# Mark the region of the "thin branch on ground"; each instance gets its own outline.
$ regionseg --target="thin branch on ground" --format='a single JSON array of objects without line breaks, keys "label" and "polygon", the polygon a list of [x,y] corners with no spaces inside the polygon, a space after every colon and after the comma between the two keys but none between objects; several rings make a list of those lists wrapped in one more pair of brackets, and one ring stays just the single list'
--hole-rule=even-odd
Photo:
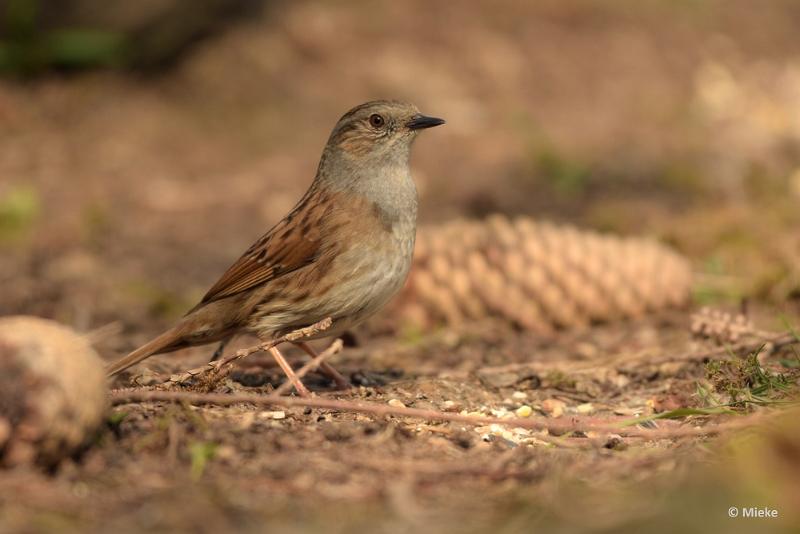
[{"label": "thin branch on ground", "polygon": [[292,342],[313,336],[330,328],[333,320],[329,317],[308,327],[302,328],[291,332],[273,340],[261,343],[255,346],[238,350],[232,355],[190,370],[170,376],[169,381],[178,384],[184,383],[193,378],[206,373],[213,373],[221,375],[225,373],[231,368],[233,363],[254,353],[266,351],[284,342]]},{"label": "thin branch on ground", "polygon": [[629,419],[599,421],[595,418],[572,418],[560,420],[545,420],[541,418],[503,418],[465,415],[431,410],[313,397],[305,398],[235,394],[196,393],[179,391],[161,391],[134,389],[120,389],[111,391],[111,402],[115,405],[137,402],[157,401],[225,405],[245,403],[272,406],[320,408],[355,413],[367,413],[379,416],[389,415],[427,420],[457,422],[478,426],[496,424],[533,430],[545,430],[557,436],[572,432],[616,434],[620,436],[658,439],[708,436],[727,430],[752,426],[756,420],[763,420],[763,414],[743,416],[709,427],[691,427],[646,429],[616,426]]}]

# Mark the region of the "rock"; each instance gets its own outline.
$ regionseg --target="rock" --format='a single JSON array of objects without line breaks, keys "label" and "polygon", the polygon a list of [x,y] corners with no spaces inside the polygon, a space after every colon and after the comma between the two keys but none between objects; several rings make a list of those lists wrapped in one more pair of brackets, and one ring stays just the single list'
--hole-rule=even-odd
[{"label": "rock", "polygon": [[547,399],[542,402],[542,410],[548,415],[555,418],[559,417],[563,414],[567,404],[562,401],[555,399]]},{"label": "rock", "polygon": [[529,417],[532,413],[532,409],[531,407],[527,405],[523,405],[518,408],[515,412],[515,414],[519,417]]}]

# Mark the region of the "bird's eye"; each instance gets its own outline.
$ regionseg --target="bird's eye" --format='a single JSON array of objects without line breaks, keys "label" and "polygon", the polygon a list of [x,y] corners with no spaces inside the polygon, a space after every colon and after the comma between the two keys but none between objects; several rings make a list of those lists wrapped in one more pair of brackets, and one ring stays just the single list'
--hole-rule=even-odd
[{"label": "bird's eye", "polygon": [[381,115],[377,114],[372,114],[369,118],[369,122],[371,126],[375,128],[379,128],[383,126],[385,124],[385,120]]}]

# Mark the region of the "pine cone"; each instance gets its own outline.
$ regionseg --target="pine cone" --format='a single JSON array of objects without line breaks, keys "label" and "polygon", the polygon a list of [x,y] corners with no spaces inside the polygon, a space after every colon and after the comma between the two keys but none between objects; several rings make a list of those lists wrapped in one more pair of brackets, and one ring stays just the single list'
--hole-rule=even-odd
[{"label": "pine cone", "polygon": [[686,303],[689,293],[691,276],[688,262],[676,253],[649,239],[623,238],[546,223],[539,223],[523,216],[514,220],[496,214],[485,221],[457,220],[440,226],[424,227],[419,230],[413,266],[406,286],[387,314],[395,329],[401,326],[428,328],[437,324],[455,325],[488,317],[503,318],[522,329],[548,334],[559,328],[580,327],[594,322],[642,316],[646,312]]},{"label": "pine cone", "polygon": [[757,330],[751,320],[742,314],[733,314],[721,310],[704,307],[691,316],[691,331],[694,336],[700,338],[712,339],[719,344],[732,343],[737,343],[744,337],[761,335],[767,337]]},{"label": "pine cone", "polygon": [[0,317],[0,463],[11,466],[35,464],[51,467],[81,447],[102,422],[107,405],[107,388],[102,361],[84,338],[69,329],[51,321],[36,317]]}]

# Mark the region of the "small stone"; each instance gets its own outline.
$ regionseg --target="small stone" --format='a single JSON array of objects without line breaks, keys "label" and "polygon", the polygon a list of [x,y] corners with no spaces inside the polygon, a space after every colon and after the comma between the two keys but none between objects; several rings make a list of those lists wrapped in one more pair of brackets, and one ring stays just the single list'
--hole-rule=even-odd
[{"label": "small stone", "polygon": [[451,400],[447,400],[442,403],[441,408],[444,411],[448,412],[452,412],[459,411],[460,407],[460,405],[455,402]]},{"label": "small stone", "polygon": [[473,445],[473,441],[472,437],[468,432],[464,431],[460,431],[453,434],[452,439],[455,444],[463,449],[470,449]]},{"label": "small stone", "polygon": [[274,420],[285,419],[286,415],[285,411],[263,411],[258,414],[259,419],[272,419]]},{"label": "small stone", "polygon": [[623,450],[627,448],[626,444],[621,436],[617,434],[609,434],[605,443],[603,446],[605,448],[615,450]]},{"label": "small stone", "polygon": [[398,408],[406,408],[405,404],[401,401],[397,399],[393,398],[386,403],[390,406]]},{"label": "small stone", "polygon": [[501,425],[495,423],[490,425],[489,426],[490,431],[492,434],[501,435],[505,430],[505,428]]},{"label": "small stone", "polygon": [[519,400],[524,400],[528,398],[528,397],[527,393],[520,391],[514,391],[511,396],[512,399]]},{"label": "small stone", "polygon": [[585,403],[578,405],[575,409],[576,412],[582,414],[588,414],[593,412],[594,411],[594,407],[592,403]]},{"label": "small stone", "polygon": [[554,418],[560,417],[563,414],[567,404],[562,401],[555,399],[547,399],[542,402],[542,409],[545,413]]},{"label": "small stone", "polygon": [[518,408],[515,412],[518,417],[528,417],[532,414],[532,410],[533,411],[531,407],[527,405],[523,405]]}]

